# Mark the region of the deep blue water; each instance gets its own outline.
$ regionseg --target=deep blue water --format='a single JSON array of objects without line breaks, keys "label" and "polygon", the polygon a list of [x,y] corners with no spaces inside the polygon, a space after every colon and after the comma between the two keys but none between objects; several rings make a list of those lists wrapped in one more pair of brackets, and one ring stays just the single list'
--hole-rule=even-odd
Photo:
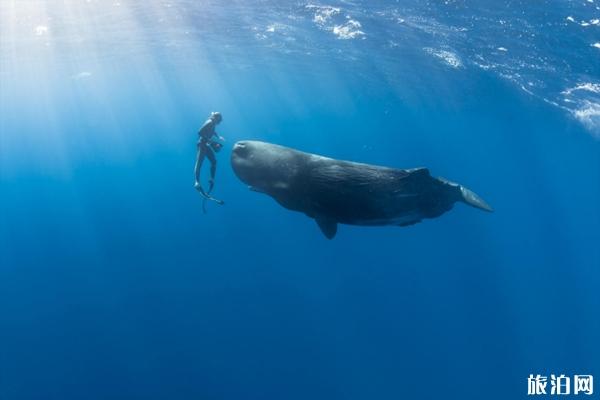
[{"label": "deep blue water", "polygon": [[[593,1],[487,2],[462,1],[276,2],[159,1],[155,2],[69,1],[4,1],[0,10],[0,399],[511,399],[526,398],[528,374],[593,374],[600,385],[600,210],[600,48],[599,3]],[[235,177],[228,163],[232,144],[241,139],[265,140],[328,156],[402,168],[425,166],[434,174],[462,183],[482,196],[497,210],[491,215],[460,204],[442,217],[405,228],[340,226],[336,239],[326,240],[312,219],[286,210],[270,198],[250,191]],[[222,207],[210,203],[205,215],[193,183],[196,132],[209,113],[218,109],[225,118],[216,130],[228,140],[219,158],[215,195],[228,202]]]}]

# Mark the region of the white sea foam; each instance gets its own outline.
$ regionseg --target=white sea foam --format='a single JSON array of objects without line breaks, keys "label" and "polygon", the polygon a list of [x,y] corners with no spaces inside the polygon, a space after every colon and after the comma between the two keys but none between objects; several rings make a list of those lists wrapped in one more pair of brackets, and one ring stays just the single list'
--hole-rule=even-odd
[{"label": "white sea foam", "polygon": [[324,5],[309,4],[304,7],[312,12],[314,12],[313,21],[318,27],[324,30],[332,32],[337,38],[346,40],[350,39],[354,39],[365,35],[365,31],[361,30],[362,26],[360,22],[354,19],[352,19],[350,15],[341,16],[342,8]]},{"label": "white sea foam", "polygon": [[587,128],[590,130],[595,137],[600,138],[600,104],[588,101],[585,101],[583,105],[579,108],[572,111],[574,116]]},{"label": "white sea foam", "polygon": [[361,29],[360,31],[361,26],[360,22],[350,19],[346,23],[341,25],[337,25],[333,27],[333,33],[340,39],[352,39],[366,35]]},{"label": "white sea foam", "polygon": [[461,60],[458,55],[450,51],[441,49],[425,48],[424,47],[424,51],[441,60],[447,65],[453,68],[460,68],[464,66]]},{"label": "white sea foam", "polygon": [[504,47],[499,47],[496,49],[500,51],[507,52],[508,50],[508,49]]},{"label": "white sea foam", "polygon": [[37,26],[36,26],[34,31],[36,36],[43,36],[47,34],[49,30],[47,26],[43,25],[39,25]]},{"label": "white sea foam", "polygon": [[284,33],[289,30],[289,26],[284,24],[275,22],[270,24],[266,26],[265,31],[265,32],[269,33],[273,33],[277,32]]},{"label": "white sea foam", "polygon": [[583,83],[571,88],[567,89],[561,93],[568,95],[569,95],[576,91],[586,91],[595,93],[600,94],[600,83]]},{"label": "white sea foam", "polygon": [[592,19],[588,21],[581,21],[580,24],[583,27],[587,27],[593,25],[600,25],[600,19]]},{"label": "white sea foam", "polygon": [[88,71],[83,71],[79,73],[72,76],[73,79],[76,80],[81,80],[90,78],[92,75],[92,73]]},{"label": "white sea foam", "polygon": [[258,27],[253,27],[252,30],[255,31],[255,38],[259,40],[263,40],[267,39],[267,35]]},{"label": "white sea foam", "polygon": [[332,17],[340,13],[341,9],[339,7],[327,6],[323,6],[311,4],[305,6],[308,9],[314,11],[314,15],[313,20],[316,24],[321,26],[325,25],[330,21]]}]

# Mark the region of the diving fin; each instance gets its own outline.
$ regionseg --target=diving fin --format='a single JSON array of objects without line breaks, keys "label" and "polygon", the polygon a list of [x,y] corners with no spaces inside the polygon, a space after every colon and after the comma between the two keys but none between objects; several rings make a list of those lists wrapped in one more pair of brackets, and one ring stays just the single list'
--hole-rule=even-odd
[{"label": "diving fin", "polygon": [[206,200],[210,200],[215,202],[220,205],[224,205],[225,204],[224,201],[215,198],[206,193],[202,187],[200,185],[196,187],[196,188],[203,198],[203,210],[205,206],[204,201]]},{"label": "diving fin", "polygon": [[336,235],[337,231],[337,222],[331,219],[318,217],[315,220],[324,235],[329,239],[331,239]]},{"label": "diving fin", "polygon": [[226,203],[222,200],[218,199],[206,194],[203,194],[204,199],[213,201],[220,205],[224,205]]}]

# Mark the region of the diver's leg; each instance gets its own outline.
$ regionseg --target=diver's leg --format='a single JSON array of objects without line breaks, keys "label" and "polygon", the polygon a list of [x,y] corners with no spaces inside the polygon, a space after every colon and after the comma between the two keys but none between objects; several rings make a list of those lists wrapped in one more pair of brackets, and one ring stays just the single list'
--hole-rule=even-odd
[{"label": "diver's leg", "polygon": [[200,176],[201,168],[205,158],[206,154],[205,146],[201,145],[198,146],[198,151],[196,163],[195,168],[195,186],[197,190],[202,190],[201,184],[200,181],[201,177]]},{"label": "diver's leg", "polygon": [[210,174],[209,187],[208,193],[210,193],[212,190],[214,186],[214,180],[216,173],[217,161],[214,152],[210,149],[207,148],[206,156],[209,160],[211,164]]}]

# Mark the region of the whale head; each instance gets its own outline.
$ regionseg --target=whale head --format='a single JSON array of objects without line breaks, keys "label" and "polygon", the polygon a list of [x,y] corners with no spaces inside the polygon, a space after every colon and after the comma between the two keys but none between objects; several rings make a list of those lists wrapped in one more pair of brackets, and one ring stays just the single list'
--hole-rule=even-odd
[{"label": "whale head", "polygon": [[238,178],[251,187],[251,189],[268,194],[275,197],[279,194],[288,191],[293,183],[298,171],[299,165],[297,158],[297,154],[284,147],[268,143],[257,141],[240,141],[234,144],[231,156],[231,164],[234,171]]}]

